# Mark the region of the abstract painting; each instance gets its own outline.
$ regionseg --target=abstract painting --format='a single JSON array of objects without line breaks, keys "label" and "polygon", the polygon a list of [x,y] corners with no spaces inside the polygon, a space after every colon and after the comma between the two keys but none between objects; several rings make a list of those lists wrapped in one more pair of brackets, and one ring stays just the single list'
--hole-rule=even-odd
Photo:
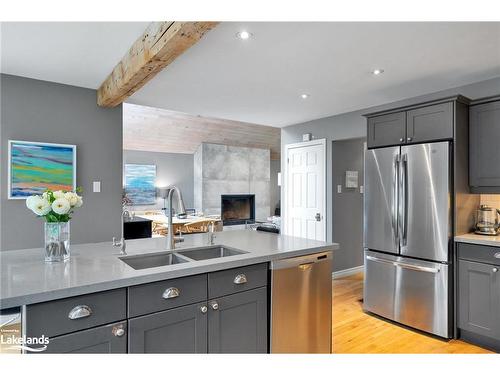
[{"label": "abstract painting", "polygon": [[156,172],[156,165],[129,164],[125,164],[125,196],[130,205],[150,205],[156,203],[156,190],[155,186]]},{"label": "abstract painting", "polygon": [[76,145],[70,145],[9,140],[9,166],[8,189],[9,199],[24,199],[31,195],[37,194],[41,194],[47,189],[55,190],[74,191],[76,188]]}]

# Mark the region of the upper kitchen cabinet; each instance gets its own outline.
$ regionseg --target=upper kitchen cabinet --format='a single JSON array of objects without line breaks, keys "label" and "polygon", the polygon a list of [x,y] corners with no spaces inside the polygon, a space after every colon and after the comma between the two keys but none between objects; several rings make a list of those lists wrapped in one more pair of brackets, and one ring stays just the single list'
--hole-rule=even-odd
[{"label": "upper kitchen cabinet", "polygon": [[393,145],[404,143],[406,136],[406,129],[405,125],[406,123],[405,112],[398,112],[385,115],[368,118],[368,147],[372,148],[377,147]]},{"label": "upper kitchen cabinet", "polygon": [[453,97],[419,104],[365,115],[368,119],[367,126],[368,148],[373,148],[391,146],[403,144],[409,144],[430,142],[446,140],[452,140],[456,135],[456,127],[457,121],[468,122],[462,118],[463,106],[468,104],[468,99],[460,96]]},{"label": "upper kitchen cabinet", "polygon": [[474,102],[470,109],[470,136],[469,159],[470,164],[469,169],[469,181],[472,191],[478,193],[500,193],[500,149],[499,145],[500,135],[500,97],[497,97]]}]

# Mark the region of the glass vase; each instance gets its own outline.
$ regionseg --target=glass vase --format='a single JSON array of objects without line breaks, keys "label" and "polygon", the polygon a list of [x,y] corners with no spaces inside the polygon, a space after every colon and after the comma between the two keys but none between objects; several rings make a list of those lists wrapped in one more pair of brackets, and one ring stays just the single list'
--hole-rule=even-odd
[{"label": "glass vase", "polygon": [[70,222],[45,222],[44,232],[45,230],[45,262],[61,262],[70,258]]}]

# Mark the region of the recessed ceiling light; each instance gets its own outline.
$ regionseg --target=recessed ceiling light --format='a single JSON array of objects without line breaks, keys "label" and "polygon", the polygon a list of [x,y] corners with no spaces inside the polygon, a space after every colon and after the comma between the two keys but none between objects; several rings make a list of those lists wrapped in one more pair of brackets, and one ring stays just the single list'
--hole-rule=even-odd
[{"label": "recessed ceiling light", "polygon": [[304,93],[299,96],[303,99],[307,99],[311,96],[309,94],[305,93]]},{"label": "recessed ceiling light", "polygon": [[374,69],[372,72],[373,75],[379,75],[385,72],[384,71],[383,69]]},{"label": "recessed ceiling light", "polygon": [[244,30],[239,32],[236,35],[239,39],[246,40],[252,37],[253,35],[253,34],[247,31]]}]

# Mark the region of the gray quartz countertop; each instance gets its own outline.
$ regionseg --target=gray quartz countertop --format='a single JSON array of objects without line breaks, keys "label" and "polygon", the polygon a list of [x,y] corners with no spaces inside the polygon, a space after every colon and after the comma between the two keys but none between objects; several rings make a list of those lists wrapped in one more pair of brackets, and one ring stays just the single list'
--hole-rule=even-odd
[{"label": "gray quartz countertop", "polygon": [[[67,262],[50,264],[44,262],[43,252],[42,248],[5,251],[0,252],[0,309],[36,303],[117,288],[236,267],[338,249],[338,244],[249,230],[236,230],[216,233],[215,243],[248,252],[244,254],[220,258],[183,263],[140,270],[135,270],[117,258],[119,250],[110,243],[99,243],[76,245],[71,245],[71,257]],[[166,238],[151,238],[127,241],[127,254],[132,255],[165,251]],[[187,235],[184,242],[174,251],[206,246],[206,234]]]},{"label": "gray quartz countertop", "polygon": [[494,236],[481,235],[473,233],[463,234],[464,235],[455,236],[455,242],[458,242],[474,244],[491,246],[500,247],[500,235]]}]

